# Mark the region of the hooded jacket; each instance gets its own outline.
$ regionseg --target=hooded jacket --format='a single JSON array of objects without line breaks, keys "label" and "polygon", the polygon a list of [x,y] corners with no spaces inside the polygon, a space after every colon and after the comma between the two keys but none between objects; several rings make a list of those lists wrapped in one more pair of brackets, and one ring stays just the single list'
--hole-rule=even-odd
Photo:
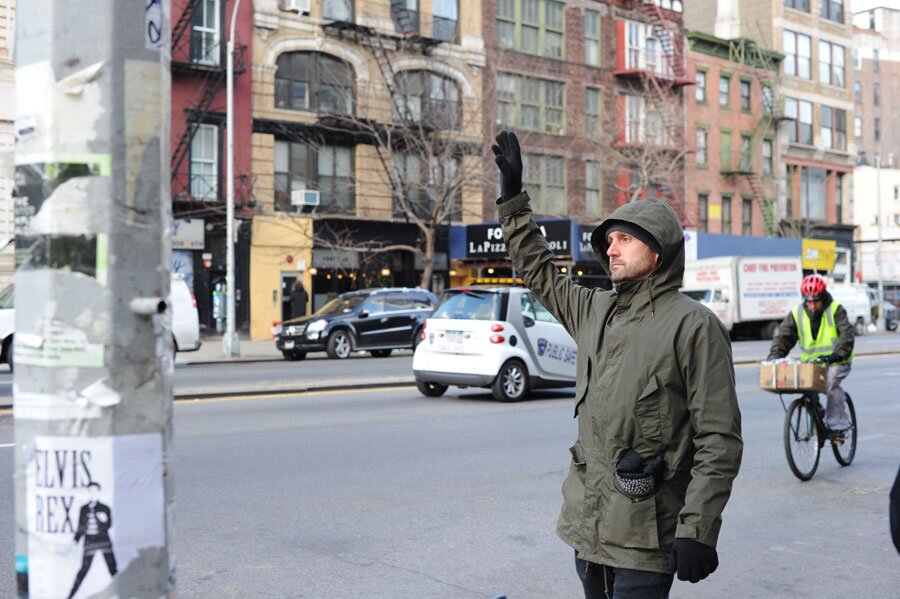
[{"label": "hooded jacket", "polygon": [[[571,450],[571,465],[563,486],[563,505],[557,528],[558,535],[586,561],[616,567],[670,573],[669,557],[675,537],[690,538],[715,548],[722,514],[741,462],[742,441],[730,342],[726,329],[711,311],[680,293],[685,260],[683,231],[673,210],[661,201],[642,201],[623,205],[593,231],[591,242],[603,268],[610,274],[605,231],[617,220],[639,226],[650,233],[662,248],[659,265],[649,279],[619,284],[614,292],[577,286],[553,264],[551,248],[532,219],[528,194],[524,192],[499,205],[498,212],[510,255],[525,284],[575,339],[577,345],[575,410],[579,433]],[[663,457],[663,472],[652,495],[639,501],[625,494],[614,480],[616,464],[632,448],[648,463],[657,456]]]}]

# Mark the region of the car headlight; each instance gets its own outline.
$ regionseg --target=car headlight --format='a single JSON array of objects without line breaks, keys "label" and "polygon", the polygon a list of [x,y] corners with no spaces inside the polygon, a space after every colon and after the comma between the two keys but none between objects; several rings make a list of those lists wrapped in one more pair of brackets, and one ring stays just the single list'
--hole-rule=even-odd
[{"label": "car headlight", "polygon": [[309,324],[306,331],[308,334],[321,332],[328,325],[328,321],[324,319],[318,319]]}]

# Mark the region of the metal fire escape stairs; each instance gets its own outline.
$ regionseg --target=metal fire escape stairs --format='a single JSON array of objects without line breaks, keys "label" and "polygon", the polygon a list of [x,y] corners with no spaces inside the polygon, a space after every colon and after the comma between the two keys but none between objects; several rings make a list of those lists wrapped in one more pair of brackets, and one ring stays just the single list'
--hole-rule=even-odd
[{"label": "metal fire escape stairs", "polygon": [[[199,75],[200,89],[202,90],[197,98],[191,102],[185,130],[172,151],[171,166],[171,176],[173,183],[178,179],[179,171],[189,152],[193,138],[200,126],[210,114],[212,104],[218,93],[225,87],[227,74],[224,64],[226,58],[222,49],[225,45],[224,37],[219,41],[218,58],[214,65],[192,60],[190,47],[185,51],[184,44],[191,45],[190,25],[202,0],[190,0],[172,30],[173,70]],[[246,45],[235,45],[234,68],[234,75],[238,76],[246,70]],[[191,189],[189,180],[186,189]]]},{"label": "metal fire escape stairs", "polygon": [[766,198],[762,182],[763,176],[754,166],[754,159],[762,155],[761,148],[767,132],[775,125],[777,130],[777,124],[785,118],[782,111],[783,104],[777,66],[769,53],[754,41],[746,38],[741,38],[729,41],[729,61],[751,67],[761,90],[771,90],[767,96],[763,91],[763,113],[755,124],[751,139],[749,160],[746,164],[743,156],[737,169],[726,171],[726,175],[746,177],[754,201],[759,207],[764,219],[764,232],[766,236],[774,236],[778,230],[775,198]]},{"label": "metal fire escape stairs", "polygon": [[659,43],[662,50],[664,74],[655,72],[656,65],[644,71],[642,81],[646,89],[651,95],[650,100],[654,106],[654,110],[663,125],[663,144],[671,148],[673,152],[655,152],[657,172],[666,172],[664,187],[670,203],[679,215],[684,226],[688,227],[696,225],[692,216],[686,209],[684,198],[678,198],[676,194],[678,173],[673,171],[671,162],[673,154],[682,153],[685,146],[683,118],[678,119],[682,114],[683,104],[680,100],[680,91],[681,87],[695,83],[687,77],[683,52],[684,42],[676,43],[677,38],[684,36],[665,17],[659,6],[652,0],[637,0],[638,8],[650,24],[655,38]]}]

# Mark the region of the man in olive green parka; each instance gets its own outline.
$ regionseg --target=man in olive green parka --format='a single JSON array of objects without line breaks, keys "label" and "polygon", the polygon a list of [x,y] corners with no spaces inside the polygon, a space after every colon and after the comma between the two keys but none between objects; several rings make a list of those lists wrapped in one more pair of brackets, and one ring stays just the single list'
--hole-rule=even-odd
[{"label": "man in olive green parka", "polygon": [[[684,234],[674,210],[662,201],[639,201],[621,206],[594,230],[591,240],[594,251],[616,285],[612,292],[578,286],[553,264],[553,253],[532,217],[528,194],[521,190],[522,157],[515,134],[503,131],[492,148],[502,177],[498,213],[511,258],[524,283],[577,341],[576,412],[579,436],[571,450],[571,468],[563,486],[564,502],[556,531],[576,551],[576,568],[588,599],[599,597],[619,599],[666,597],[676,571],[680,580],[700,581],[718,566],[716,547],[722,514],[740,465],[743,448],[730,341],[726,329],[712,312],[680,293],[685,261]],[[642,271],[641,260],[652,260]]]}]

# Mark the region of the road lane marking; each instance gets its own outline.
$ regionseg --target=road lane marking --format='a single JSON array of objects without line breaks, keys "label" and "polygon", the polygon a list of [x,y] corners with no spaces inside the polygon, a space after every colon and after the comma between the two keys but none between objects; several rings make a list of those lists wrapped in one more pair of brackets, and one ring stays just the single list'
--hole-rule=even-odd
[{"label": "road lane marking", "polygon": [[415,389],[415,385],[408,385],[404,386],[384,387],[360,389],[316,391],[315,390],[286,393],[257,394],[204,398],[184,398],[175,400],[175,403],[184,404],[196,404],[231,401],[241,401],[263,399],[273,399],[294,397],[301,396],[313,396],[358,393],[368,393],[386,391],[406,390]]}]

